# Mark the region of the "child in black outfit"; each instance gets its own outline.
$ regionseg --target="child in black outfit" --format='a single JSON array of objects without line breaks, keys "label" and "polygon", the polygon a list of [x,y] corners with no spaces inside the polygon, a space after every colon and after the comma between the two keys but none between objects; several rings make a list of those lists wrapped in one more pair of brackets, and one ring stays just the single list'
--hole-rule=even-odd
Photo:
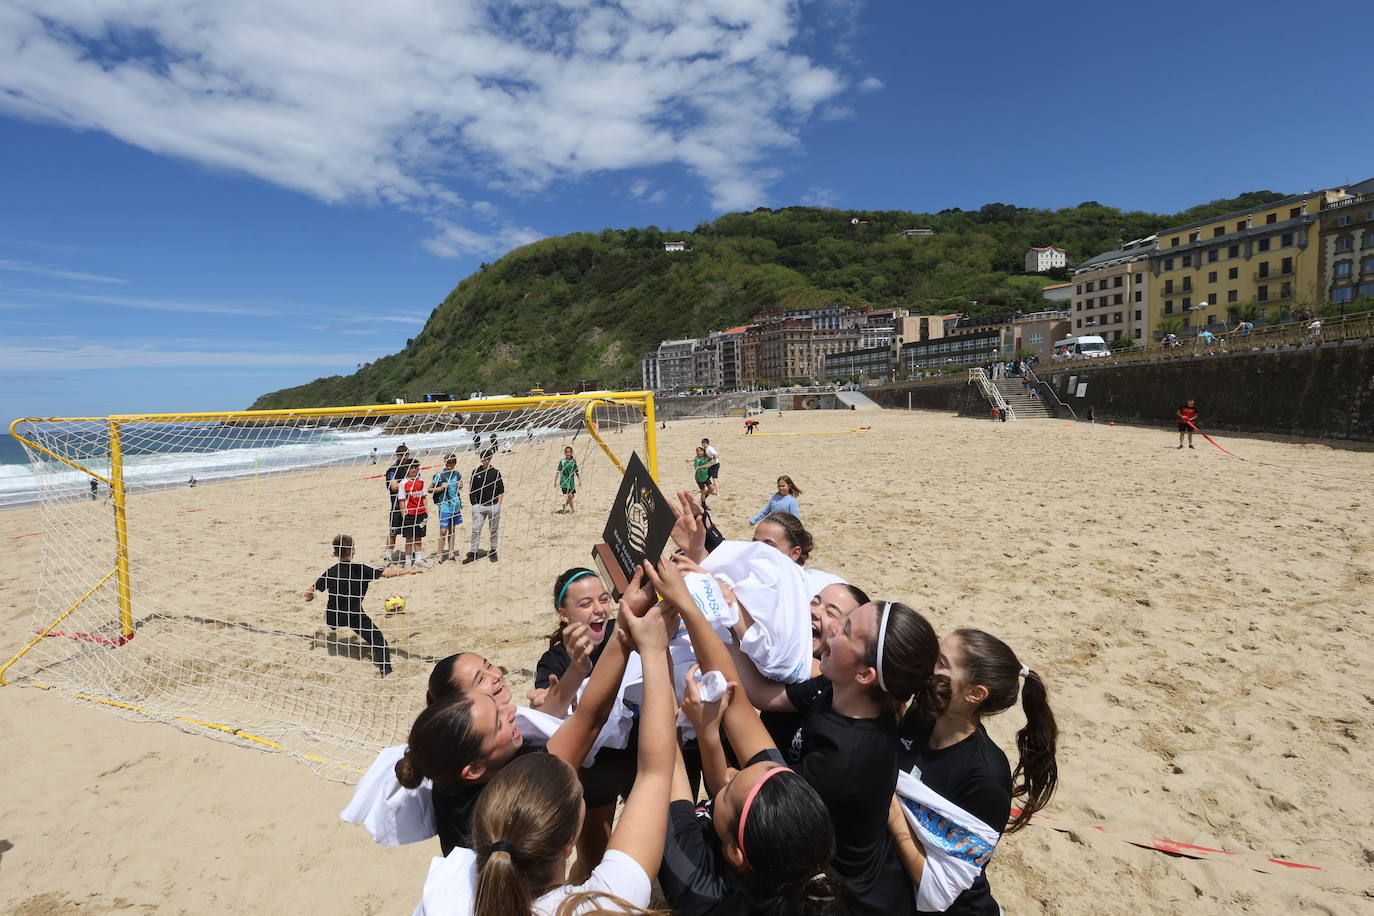
[{"label": "child in black outfit", "polygon": [[332,542],[333,553],[339,560],[319,576],[314,584],[304,590],[305,601],[312,601],[317,590],[329,591],[325,621],[330,628],[347,627],[353,629],[370,648],[381,677],[386,678],[392,671],[389,649],[380,630],[362,609],[362,602],[372,581],[376,579],[423,572],[423,568],[400,569],[396,568],[380,568],[353,562],[354,542],[350,535],[336,535]]}]

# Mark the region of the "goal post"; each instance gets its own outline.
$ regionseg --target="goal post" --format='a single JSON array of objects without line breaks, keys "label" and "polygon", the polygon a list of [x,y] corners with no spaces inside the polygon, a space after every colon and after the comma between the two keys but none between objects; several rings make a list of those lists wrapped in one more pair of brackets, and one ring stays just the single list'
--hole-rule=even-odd
[{"label": "goal post", "polygon": [[[475,651],[512,669],[518,699],[535,658],[511,657],[500,648],[554,622],[551,583],[563,569],[585,565],[632,450],[658,478],[653,392],[639,391],[327,408],[14,420],[9,429],[31,457],[30,503],[39,508],[43,549],[31,629],[13,640],[23,646],[0,667],[0,683],[40,686],[209,734],[243,738],[308,759],[329,775],[347,779],[382,746],[403,741],[433,662],[457,651]],[[371,583],[358,618],[326,614],[324,593],[311,602],[304,593],[337,560],[330,545],[337,535],[352,537],[357,561],[392,573]],[[417,464],[427,525],[397,524],[386,475],[401,447]],[[469,502],[472,475],[486,464],[499,471],[505,491],[497,512],[475,512]],[[403,613],[387,614],[383,601],[394,593],[405,605]]]}]

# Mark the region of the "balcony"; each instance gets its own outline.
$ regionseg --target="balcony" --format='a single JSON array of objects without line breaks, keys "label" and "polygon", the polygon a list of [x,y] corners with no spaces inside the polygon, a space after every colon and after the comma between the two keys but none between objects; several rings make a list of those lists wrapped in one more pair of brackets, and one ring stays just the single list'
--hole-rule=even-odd
[{"label": "balcony", "polygon": [[1354,205],[1360,203],[1370,201],[1374,201],[1374,194],[1357,195],[1332,202],[1322,201],[1321,210],[1332,210]]},{"label": "balcony", "polygon": [[1252,278],[1256,282],[1267,282],[1275,280],[1280,280],[1293,277],[1295,272],[1293,268],[1291,267],[1286,270],[1281,269],[1267,274],[1255,273]]}]

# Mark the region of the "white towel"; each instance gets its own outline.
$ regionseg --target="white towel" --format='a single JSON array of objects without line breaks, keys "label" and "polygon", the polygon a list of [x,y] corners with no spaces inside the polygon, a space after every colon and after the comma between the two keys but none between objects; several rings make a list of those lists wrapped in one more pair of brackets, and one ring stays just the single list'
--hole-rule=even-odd
[{"label": "white towel", "polygon": [[834,584],[848,584],[846,580],[837,575],[817,569],[808,567],[804,569],[809,595],[814,598],[825,588]]},{"label": "white towel", "polygon": [[725,541],[709,554],[701,566],[710,573],[726,578],[740,604],[747,610],[754,622],[740,640],[740,648],[753,662],[763,676],[778,683],[798,683],[811,675],[811,655],[810,588],[803,568],[772,546],[761,542]]},{"label": "white towel", "polygon": [[[395,775],[395,766],[407,750],[405,745],[383,748],[360,781],[349,804],[341,813],[341,819],[350,823],[362,824],[376,843],[387,846],[398,846],[426,840],[437,835],[433,809],[431,782],[426,778],[416,789],[408,789],[400,785]],[[544,745],[562,723],[559,719],[526,707],[516,707],[516,722],[526,741],[534,745]],[[589,765],[593,755],[589,755],[585,765]]]},{"label": "white towel", "polygon": [[910,773],[899,771],[896,791],[908,823],[916,833],[927,857],[920,886],[914,889],[918,911],[941,912],[949,908],[960,893],[970,888],[991,857],[1000,838],[999,832],[935,792]]}]

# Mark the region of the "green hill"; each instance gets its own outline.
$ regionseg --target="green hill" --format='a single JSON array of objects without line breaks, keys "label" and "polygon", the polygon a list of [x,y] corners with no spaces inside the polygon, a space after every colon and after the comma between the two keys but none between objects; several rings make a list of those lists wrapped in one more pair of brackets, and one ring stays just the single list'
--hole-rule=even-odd
[{"label": "green hill", "polygon": [[[430,391],[464,393],[474,390],[515,394],[534,387],[569,391],[582,380],[601,388],[638,388],[640,358],[658,340],[694,336],[737,325],[764,309],[831,305],[901,306],[917,313],[962,312],[979,315],[1043,306],[1038,289],[1053,278],[1021,277],[1025,249],[1032,245],[1065,247],[1072,263],[1167,227],[1283,198],[1273,191],[1259,191],[1169,215],[1122,211],[1093,202],[1051,212],[993,203],[974,211],[948,210],[933,214],[796,207],[727,214],[690,232],[666,234],[655,227],[572,234],[525,245],[462,280],[402,352],[375,360],[352,375],[328,377],[258,397],[254,409],[377,403]],[[681,239],[689,245],[689,252],[664,253],[662,242]],[[934,229],[935,235],[904,239],[899,232],[915,227]]]}]

